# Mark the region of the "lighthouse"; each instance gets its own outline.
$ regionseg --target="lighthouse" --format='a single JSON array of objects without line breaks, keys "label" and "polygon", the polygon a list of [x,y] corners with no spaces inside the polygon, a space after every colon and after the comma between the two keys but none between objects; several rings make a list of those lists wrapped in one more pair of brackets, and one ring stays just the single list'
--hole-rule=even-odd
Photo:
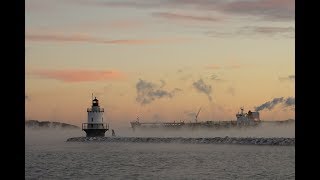
[{"label": "lighthouse", "polygon": [[104,123],[104,108],[102,108],[99,106],[99,102],[97,98],[95,96],[94,100],[92,97],[92,104],[91,108],[87,108],[88,118],[87,123],[83,123],[82,126],[82,130],[86,132],[86,136],[89,137],[103,137],[105,136],[105,132],[108,131],[109,127],[110,126],[106,123]]}]

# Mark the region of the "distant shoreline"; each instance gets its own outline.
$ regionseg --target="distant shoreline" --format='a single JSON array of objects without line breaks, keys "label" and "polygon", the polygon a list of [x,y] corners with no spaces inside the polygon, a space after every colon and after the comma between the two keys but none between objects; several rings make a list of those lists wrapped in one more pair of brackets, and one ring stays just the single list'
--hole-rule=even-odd
[{"label": "distant shoreline", "polygon": [[80,127],[73,125],[65,123],[50,121],[44,121],[32,120],[28,120],[26,121],[25,122],[25,127],[30,128],[57,128],[74,129],[80,129]]}]

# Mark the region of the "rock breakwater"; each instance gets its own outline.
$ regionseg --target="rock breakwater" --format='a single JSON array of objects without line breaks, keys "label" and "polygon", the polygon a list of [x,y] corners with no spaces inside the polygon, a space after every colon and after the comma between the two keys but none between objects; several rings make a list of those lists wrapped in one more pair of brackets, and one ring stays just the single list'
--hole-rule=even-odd
[{"label": "rock breakwater", "polygon": [[279,137],[267,138],[242,137],[231,137],[225,136],[227,137],[194,138],[172,137],[75,137],[67,139],[67,142],[119,142],[142,143],[179,143],[202,144],[233,144],[254,145],[261,145],[294,146],[295,144],[295,138],[283,138]]}]

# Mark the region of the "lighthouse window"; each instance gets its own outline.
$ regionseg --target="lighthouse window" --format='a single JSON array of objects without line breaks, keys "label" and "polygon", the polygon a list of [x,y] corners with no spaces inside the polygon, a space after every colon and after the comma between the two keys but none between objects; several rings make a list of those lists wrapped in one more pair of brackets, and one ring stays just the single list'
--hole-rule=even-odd
[{"label": "lighthouse window", "polygon": [[93,123],[93,118],[91,119],[92,121]]},{"label": "lighthouse window", "polygon": [[103,123],[103,119],[102,117],[102,121]]}]

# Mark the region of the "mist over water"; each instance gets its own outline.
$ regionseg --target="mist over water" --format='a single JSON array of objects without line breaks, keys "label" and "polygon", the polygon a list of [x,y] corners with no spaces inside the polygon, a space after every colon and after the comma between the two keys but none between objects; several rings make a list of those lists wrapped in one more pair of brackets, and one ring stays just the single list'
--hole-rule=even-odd
[{"label": "mist over water", "polygon": [[[276,124],[262,123],[261,126],[257,127],[242,128],[238,129],[234,128],[224,129],[194,129],[194,130],[186,128],[178,129],[163,129],[159,128],[141,129],[137,129],[133,130],[131,127],[127,127],[119,126],[110,127],[109,131],[106,131],[105,136],[111,137],[111,129],[114,129],[117,137],[180,137],[193,138],[216,137],[267,137],[276,137],[295,138],[295,123],[285,124]],[[86,136],[85,132],[80,129],[47,128],[40,128],[36,129],[32,128],[25,128],[25,141],[26,145],[39,144],[51,144],[63,142],[72,137],[84,137]]]},{"label": "mist over water", "polygon": [[[85,137],[85,133],[80,129],[46,128],[42,129],[26,128],[25,141],[25,179],[145,179],[295,179],[295,150],[294,146],[274,146],[214,144],[146,143],[88,142],[66,142],[67,139],[73,137]],[[223,137],[227,136],[232,137],[294,137],[294,122],[293,124],[281,125],[266,124],[260,127],[243,129],[231,129],[217,130],[213,129],[203,130],[196,130],[182,129],[177,131],[154,129],[143,131],[138,130],[134,131],[129,127],[113,126],[106,133],[107,138],[111,136],[111,129],[115,130],[116,136],[121,137]]]},{"label": "mist over water", "polygon": [[142,129],[138,129],[132,130],[134,129],[128,127],[124,127],[114,128],[117,136],[124,137],[196,137],[223,137],[227,136],[232,137],[282,137],[295,138],[295,123],[285,124],[275,124],[263,123],[258,127],[239,128],[239,129],[235,128],[223,129],[194,129],[194,130],[186,128],[178,129],[162,129],[158,128]]},{"label": "mist over water", "polygon": [[81,136],[85,136],[85,133],[79,129],[73,129],[53,128],[42,128],[44,129],[38,128],[39,129],[31,128],[25,128],[25,144],[28,145],[40,145],[38,144],[45,145],[50,145],[59,143],[64,142],[67,138]]}]

